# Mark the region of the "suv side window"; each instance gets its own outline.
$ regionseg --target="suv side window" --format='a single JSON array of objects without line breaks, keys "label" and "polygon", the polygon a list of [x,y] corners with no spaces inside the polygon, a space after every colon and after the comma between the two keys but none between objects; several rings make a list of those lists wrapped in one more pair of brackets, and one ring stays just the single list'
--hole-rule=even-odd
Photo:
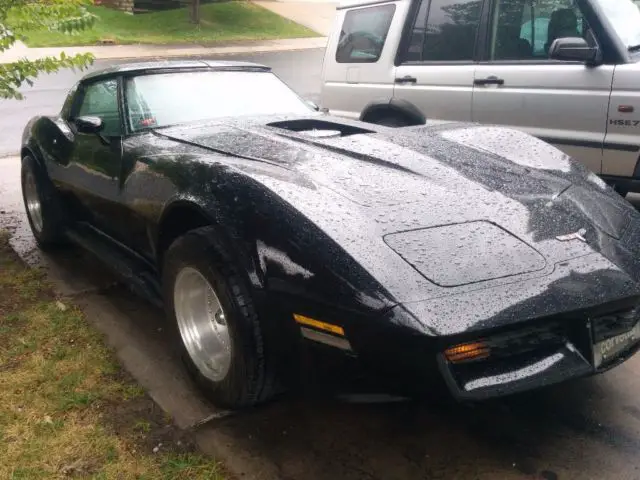
[{"label": "suv side window", "polygon": [[336,62],[341,63],[376,63],[382,52],[395,10],[395,4],[384,5],[352,10],[346,13],[340,36],[336,53]]},{"label": "suv side window", "polygon": [[75,116],[94,116],[102,119],[104,126],[101,134],[107,136],[120,136],[122,133],[121,122],[118,99],[118,85],[115,79],[105,80],[85,85],[82,102]]},{"label": "suv side window", "polygon": [[492,35],[490,56],[491,60],[543,60],[548,59],[548,50],[555,39],[563,37],[584,37],[589,43],[588,27],[580,11],[572,0],[497,0],[494,8],[492,26]]},{"label": "suv side window", "polygon": [[422,0],[415,18],[408,47],[403,60],[409,62],[432,61],[469,61],[473,59],[478,27],[480,20],[482,0]]}]

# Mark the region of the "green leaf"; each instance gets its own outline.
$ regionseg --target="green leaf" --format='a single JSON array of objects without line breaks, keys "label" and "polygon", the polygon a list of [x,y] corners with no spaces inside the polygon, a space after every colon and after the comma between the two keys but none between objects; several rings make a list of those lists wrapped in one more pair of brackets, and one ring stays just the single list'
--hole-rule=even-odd
[{"label": "green leaf", "polygon": [[82,70],[94,62],[94,58],[92,54],[81,54],[70,56],[61,53],[60,57],[47,57],[32,61],[26,60],[22,60],[12,63],[0,65],[0,99],[23,99],[23,95],[19,93],[19,88],[25,83],[29,84],[42,73],[52,73],[64,68],[76,68]]},{"label": "green leaf", "polygon": [[[8,50],[26,31],[41,29],[59,30],[68,33],[73,33],[93,26],[97,18],[85,8],[92,2],[88,0],[0,0],[0,52]],[[41,73],[51,73],[64,68],[78,68],[82,70],[92,63],[95,58],[90,54],[80,54],[71,57],[62,52],[59,57],[47,57],[33,61],[23,60],[6,64],[0,64],[0,99],[22,99],[23,95],[19,92],[19,88],[25,83],[32,84],[33,80]]]}]

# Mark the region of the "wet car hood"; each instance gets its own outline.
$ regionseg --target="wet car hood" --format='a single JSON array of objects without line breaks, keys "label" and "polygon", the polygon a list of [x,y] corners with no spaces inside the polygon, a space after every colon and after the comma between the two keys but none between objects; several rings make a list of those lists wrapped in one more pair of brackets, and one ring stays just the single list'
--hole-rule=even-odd
[{"label": "wet car hood", "polygon": [[[557,263],[599,251],[603,237],[621,238],[636,211],[590,172],[553,147],[526,134],[503,128],[441,122],[418,127],[391,129],[371,125],[370,131],[361,123],[328,117],[244,122],[226,121],[203,126],[162,129],[158,135],[220,153],[258,161],[237,167],[285,200],[340,244],[353,257],[383,281],[394,273],[381,270],[401,258],[437,287],[455,287],[511,277],[549,274]],[[416,292],[403,300],[418,300],[430,294],[416,284]],[[578,233],[581,238],[565,241],[557,238]],[[270,168],[255,167],[266,162]]]}]

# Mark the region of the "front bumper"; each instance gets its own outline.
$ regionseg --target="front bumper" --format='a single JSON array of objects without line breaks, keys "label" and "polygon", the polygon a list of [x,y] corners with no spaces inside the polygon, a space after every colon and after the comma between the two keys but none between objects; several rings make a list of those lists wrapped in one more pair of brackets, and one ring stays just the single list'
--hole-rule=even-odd
[{"label": "front bumper", "polygon": [[563,324],[558,323],[539,326],[537,330],[547,332],[538,336],[537,345],[521,340],[526,337],[527,328],[494,338],[486,336],[486,342],[497,346],[497,355],[459,363],[449,362],[443,353],[438,353],[438,366],[452,394],[460,400],[479,400],[521,392],[562,382],[566,380],[600,373],[610,369],[628,359],[640,349],[640,309],[626,309],[612,314],[591,318],[569,320]]},{"label": "front bumper", "polygon": [[[622,302],[592,311],[558,315],[504,327],[439,337],[416,331],[400,305],[387,312],[387,322],[372,322],[367,329],[347,330],[346,335],[354,349],[348,351],[301,335],[309,345],[319,346],[323,358],[331,352],[344,359],[354,360],[383,385],[404,394],[430,395],[442,380],[456,400],[476,401],[527,391],[606,371],[627,360],[640,349],[640,306],[640,299],[633,297]],[[452,347],[470,344],[484,344],[482,356],[459,361],[446,354]]]}]

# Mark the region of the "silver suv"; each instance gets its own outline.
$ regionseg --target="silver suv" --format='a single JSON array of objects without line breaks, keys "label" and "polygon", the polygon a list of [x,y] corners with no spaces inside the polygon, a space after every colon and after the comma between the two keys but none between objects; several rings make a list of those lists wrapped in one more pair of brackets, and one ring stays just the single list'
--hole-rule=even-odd
[{"label": "silver suv", "polygon": [[322,106],[332,113],[393,126],[415,125],[430,120],[468,121],[512,126],[541,138],[579,160],[623,193],[640,190],[640,9],[632,0],[409,0],[385,1],[353,0],[338,6],[333,31],[329,38],[323,65]]}]

